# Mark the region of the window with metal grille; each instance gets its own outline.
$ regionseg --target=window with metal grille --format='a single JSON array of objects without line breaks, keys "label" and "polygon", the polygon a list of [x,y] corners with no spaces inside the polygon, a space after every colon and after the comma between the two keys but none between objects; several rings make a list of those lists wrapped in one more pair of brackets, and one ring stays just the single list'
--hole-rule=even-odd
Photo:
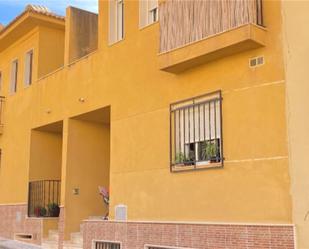
[{"label": "window with metal grille", "polygon": [[171,170],[182,170],[215,167],[222,166],[222,102],[221,91],[213,93],[175,103],[170,106],[170,113],[171,139],[170,143],[171,147]]},{"label": "window with metal grille", "polygon": [[96,241],[95,244],[95,249],[120,249],[121,247],[120,243],[110,242]]}]

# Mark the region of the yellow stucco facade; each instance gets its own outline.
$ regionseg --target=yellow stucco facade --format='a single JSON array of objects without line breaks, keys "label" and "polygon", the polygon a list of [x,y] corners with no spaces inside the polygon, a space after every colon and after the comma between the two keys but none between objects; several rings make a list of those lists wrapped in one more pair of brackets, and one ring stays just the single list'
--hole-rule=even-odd
[{"label": "yellow stucco facade", "polygon": [[[46,16],[33,27],[28,24],[27,18],[17,20],[11,30],[0,32],[0,69],[2,76],[1,94],[5,97],[3,120],[3,133],[0,137],[1,158],[0,177],[0,204],[28,203],[28,181],[36,180],[61,179],[61,205],[66,211],[65,239],[72,232],[78,232],[81,221],[91,216],[100,216],[106,211],[98,192],[98,186],[108,186],[110,190],[110,219],[115,219],[115,207],[120,204],[127,205],[128,220],[211,222],[267,224],[293,224],[292,194],[300,190],[291,191],[290,170],[293,165],[293,153],[288,153],[286,81],[291,75],[285,73],[282,16],[282,1],[263,1],[264,26],[258,35],[244,36],[251,40],[262,40],[261,45],[254,47],[239,44],[241,51],[235,50],[232,55],[224,53],[212,60],[197,66],[193,62],[186,71],[175,74],[160,70],[162,60],[158,54],[160,34],[158,22],[139,30],[139,1],[125,1],[124,39],[112,45],[108,41],[108,1],[99,1],[98,38],[97,49],[73,62],[69,60],[72,47],[82,43],[73,42],[75,33],[65,34],[68,30],[72,31],[70,22]],[[222,123],[224,168],[172,173],[170,169],[170,104],[179,101],[219,90],[222,92]],[[25,53],[30,49],[34,49],[33,82],[28,88],[23,85],[23,68]],[[9,93],[11,62],[17,57],[20,63],[17,91],[14,95]],[[237,40],[237,34],[232,32],[222,40],[213,40],[207,49],[223,46],[227,40]],[[263,55],[265,62],[262,66],[253,68],[249,66],[249,59]],[[176,48],[174,58],[185,58],[189,50]],[[9,42],[8,36],[19,37],[13,42]],[[27,25],[31,28],[25,32],[21,32]],[[80,192],[74,194],[74,189]],[[191,48],[190,55],[194,54]]]},{"label": "yellow stucco facade", "polygon": [[291,191],[293,198],[293,221],[296,225],[297,231],[297,241],[300,249],[305,249],[309,248],[309,209],[308,186],[308,157],[307,153],[308,143],[308,138],[307,126],[308,122],[306,104],[308,100],[306,95],[308,87],[307,66],[306,60],[309,49],[308,44],[309,38],[309,34],[302,24],[308,22],[308,16],[304,14],[309,11],[309,3],[306,1],[284,1],[283,5],[284,41],[285,63],[286,73],[287,97],[288,107],[287,114],[289,137],[289,148],[291,180]]}]

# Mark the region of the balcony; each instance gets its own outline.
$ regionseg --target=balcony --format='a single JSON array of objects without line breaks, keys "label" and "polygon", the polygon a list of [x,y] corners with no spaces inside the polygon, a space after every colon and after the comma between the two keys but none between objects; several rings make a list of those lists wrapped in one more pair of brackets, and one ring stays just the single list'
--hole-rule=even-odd
[{"label": "balcony", "polygon": [[59,217],[60,207],[59,209],[60,201],[60,184],[61,184],[59,180],[42,180],[40,181],[33,181],[29,183],[28,206],[28,217],[38,217],[42,218],[47,217]]},{"label": "balcony", "polygon": [[173,1],[165,1],[160,4],[160,43],[159,66],[161,70],[173,73],[179,73],[198,65],[248,50],[265,46],[266,36],[266,31],[263,25],[262,4],[262,0],[249,0],[237,1],[233,0],[203,1]]}]

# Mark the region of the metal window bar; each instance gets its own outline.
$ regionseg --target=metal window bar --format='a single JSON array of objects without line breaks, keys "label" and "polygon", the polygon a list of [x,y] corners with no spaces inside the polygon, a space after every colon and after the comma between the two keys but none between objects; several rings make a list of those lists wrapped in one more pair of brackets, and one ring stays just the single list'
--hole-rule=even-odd
[{"label": "metal window bar", "polygon": [[212,94],[202,96],[176,103],[171,105],[171,126],[171,138],[170,142],[171,150],[171,167],[176,166],[180,166],[184,167],[188,166],[196,168],[197,165],[205,165],[215,163],[222,163],[222,157],[223,153],[222,146],[222,103],[221,92],[217,92]]},{"label": "metal window bar", "polygon": [[120,243],[106,242],[97,241],[96,243],[95,241],[95,249],[119,249],[121,248]]},{"label": "metal window bar", "polygon": [[28,193],[28,217],[58,217],[59,215],[60,198],[61,182],[60,180],[43,180],[41,181],[35,181],[29,182]]}]

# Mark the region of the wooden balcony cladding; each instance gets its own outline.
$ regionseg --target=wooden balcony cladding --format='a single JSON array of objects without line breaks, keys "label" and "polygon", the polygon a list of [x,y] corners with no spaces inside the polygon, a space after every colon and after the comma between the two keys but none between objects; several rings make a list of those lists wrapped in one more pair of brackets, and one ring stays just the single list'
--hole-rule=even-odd
[{"label": "wooden balcony cladding", "polygon": [[175,0],[170,0],[161,2],[159,11],[160,29],[160,53],[166,52],[206,38],[247,24],[263,25],[262,6],[262,0]]},{"label": "wooden balcony cladding", "polygon": [[193,67],[248,50],[266,46],[267,32],[263,26],[262,5],[262,0],[170,0],[160,3],[160,53],[158,58],[160,70],[177,74]]}]

